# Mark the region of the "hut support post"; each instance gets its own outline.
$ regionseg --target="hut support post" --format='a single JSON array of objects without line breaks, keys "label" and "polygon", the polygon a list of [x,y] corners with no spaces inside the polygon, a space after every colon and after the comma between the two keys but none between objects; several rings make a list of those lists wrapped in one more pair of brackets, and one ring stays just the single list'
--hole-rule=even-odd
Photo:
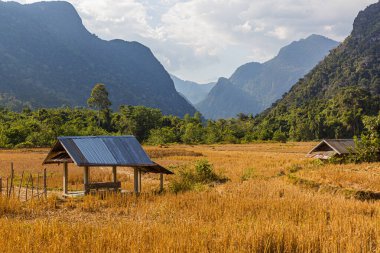
[{"label": "hut support post", "polygon": [[139,170],[138,168],[134,168],[134,193],[138,194],[139,192],[139,187],[138,170]]},{"label": "hut support post", "polygon": [[160,192],[162,192],[164,188],[163,183],[164,180],[163,173],[160,173]]},{"label": "hut support post", "polygon": [[66,195],[68,192],[68,165],[65,161],[64,165],[63,178],[63,193]]},{"label": "hut support post", "polygon": [[[117,181],[117,167],[115,166],[112,167],[112,171],[113,183],[115,183],[116,185]],[[114,190],[117,191],[118,189],[119,188],[115,187]]]},{"label": "hut support post", "polygon": [[142,170],[141,169],[137,170],[139,171],[138,175],[139,175],[138,179],[139,177],[139,191],[141,194],[142,188]]},{"label": "hut support post", "polygon": [[85,194],[88,194],[89,193],[89,189],[88,191],[87,186],[89,183],[89,168],[90,167],[86,166],[84,168],[84,186]]},{"label": "hut support post", "polygon": [[115,166],[113,166],[112,169],[113,182],[116,183],[117,181],[117,167]]}]

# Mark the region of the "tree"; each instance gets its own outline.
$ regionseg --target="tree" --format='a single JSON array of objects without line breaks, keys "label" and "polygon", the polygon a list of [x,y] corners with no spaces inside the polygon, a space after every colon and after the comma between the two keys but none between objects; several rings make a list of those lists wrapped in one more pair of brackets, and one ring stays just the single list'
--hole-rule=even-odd
[{"label": "tree", "polygon": [[91,92],[91,96],[90,97],[87,101],[88,105],[90,108],[94,108],[98,110],[103,110],[108,109],[111,105],[111,103],[108,97],[108,92],[104,84],[99,83],[95,85]]},{"label": "tree", "polygon": [[108,97],[108,92],[106,89],[105,85],[100,83],[97,83],[92,90],[91,93],[90,97],[87,101],[87,103],[89,107],[98,110],[98,125],[100,125],[100,112],[108,110],[112,103],[111,102]]}]

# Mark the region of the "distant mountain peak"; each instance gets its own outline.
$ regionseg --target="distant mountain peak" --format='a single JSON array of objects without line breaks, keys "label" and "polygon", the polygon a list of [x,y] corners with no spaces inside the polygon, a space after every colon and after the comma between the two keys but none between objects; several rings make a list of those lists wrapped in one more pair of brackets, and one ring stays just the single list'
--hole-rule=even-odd
[{"label": "distant mountain peak", "polygon": [[206,97],[210,90],[214,87],[215,83],[213,82],[205,84],[200,84],[192,81],[184,80],[183,80],[178,77],[174,75],[170,75],[174,83],[176,90],[184,97],[194,105],[201,101]]},{"label": "distant mountain peak", "polygon": [[310,35],[308,38],[293,42],[282,48],[277,56],[263,64],[255,62],[251,62],[243,65],[238,68],[229,79],[221,78],[205,99],[196,106],[206,118],[234,117],[240,112],[256,114],[268,107],[290,89],[290,87],[294,84],[328,54],[330,50],[336,47],[339,43],[319,35]]},{"label": "distant mountain peak", "polygon": [[100,39],[89,32],[84,26],[80,17],[71,3],[60,1],[58,2],[42,2],[24,5],[6,2],[0,2],[0,94],[7,94],[12,100],[0,97],[0,106],[7,106],[10,101],[21,101],[35,108],[41,107],[78,106],[86,106],[86,101],[95,83],[104,83],[108,89],[114,110],[121,105],[142,105],[161,109],[164,114],[171,114],[181,116],[187,113],[192,114],[197,110],[178,94],[170,77],[162,65],[154,56],[150,49],[137,42],[131,42],[119,40],[107,41]]}]

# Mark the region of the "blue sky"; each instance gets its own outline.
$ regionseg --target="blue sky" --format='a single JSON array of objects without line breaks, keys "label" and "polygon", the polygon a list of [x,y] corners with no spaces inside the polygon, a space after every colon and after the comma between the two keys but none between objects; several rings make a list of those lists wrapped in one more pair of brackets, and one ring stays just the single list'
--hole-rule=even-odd
[{"label": "blue sky", "polygon": [[[153,52],[168,71],[184,79],[200,82],[214,81],[220,76],[229,77],[238,66],[251,61],[264,62],[277,54],[280,48],[295,40],[301,39],[313,34],[321,34],[336,40],[341,41],[350,33],[354,19],[359,11],[378,0],[226,0],[193,0],[189,1],[169,0],[68,0],[75,6],[88,30],[104,39],[113,39],[118,38],[130,41],[138,41],[151,48]],[[16,0],[21,3],[27,3],[38,2],[33,0]]]}]

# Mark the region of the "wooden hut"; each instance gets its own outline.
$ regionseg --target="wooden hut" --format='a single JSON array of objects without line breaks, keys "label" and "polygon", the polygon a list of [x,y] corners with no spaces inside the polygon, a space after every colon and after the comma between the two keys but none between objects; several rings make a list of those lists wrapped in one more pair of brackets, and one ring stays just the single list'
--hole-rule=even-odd
[{"label": "wooden hut", "polygon": [[307,157],[314,158],[322,159],[325,160],[331,158],[335,156],[343,156],[347,155],[351,153],[355,153],[355,143],[353,139],[324,139],[307,154]]},{"label": "wooden hut", "polygon": [[[117,190],[121,188],[121,182],[117,180],[117,167],[130,167],[134,169],[134,192],[138,194],[141,190],[141,176],[142,172],[151,173],[156,173],[160,174],[160,189],[163,190],[163,174],[173,174],[172,172],[152,161],[145,152],[140,144],[134,136],[78,136],[74,137],[59,137],[56,143],[52,148],[42,164],[63,164],[63,194],[66,196],[71,196],[74,194],[88,194],[91,189],[97,189],[104,188]],[[84,191],[72,193],[68,192],[68,163],[74,163],[76,166],[83,167],[84,175]],[[91,167],[112,167],[112,172],[113,178],[112,182],[90,182],[89,177]]]}]

